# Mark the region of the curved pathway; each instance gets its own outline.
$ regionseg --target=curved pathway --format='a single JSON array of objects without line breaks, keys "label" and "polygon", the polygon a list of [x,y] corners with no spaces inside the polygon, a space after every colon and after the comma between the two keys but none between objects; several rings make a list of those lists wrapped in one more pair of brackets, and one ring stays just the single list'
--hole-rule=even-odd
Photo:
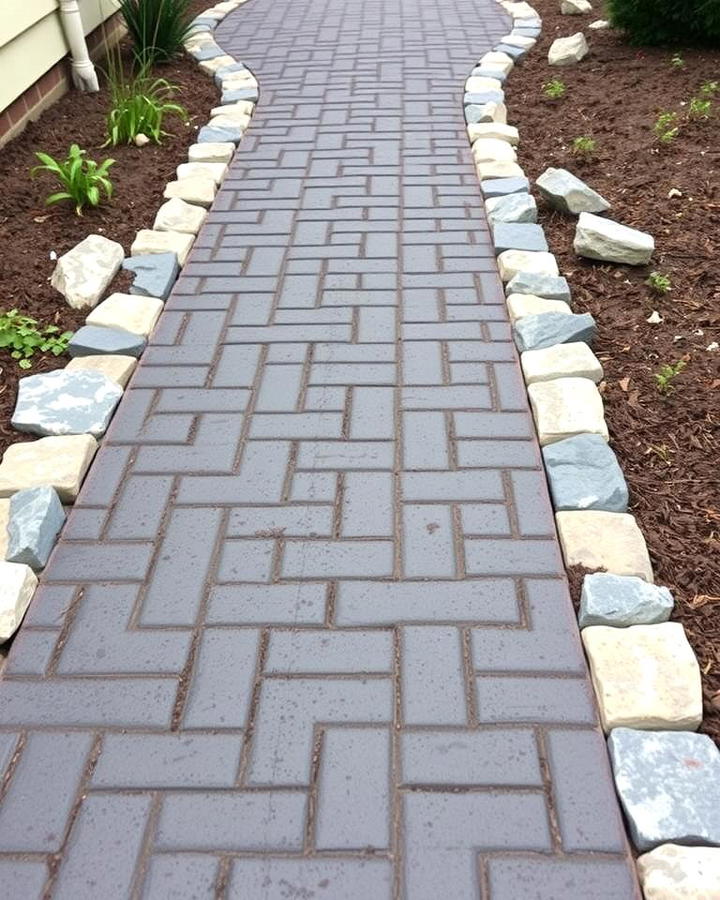
[{"label": "curved pathway", "polygon": [[461,85],[472,65],[508,28],[492,0],[254,0],[219,27],[218,41],[255,70],[263,91],[254,121],[82,492],[11,655],[0,691],[0,760],[7,769],[0,808],[0,881],[13,898],[325,898],[335,900],[510,898],[633,898],[636,890],[563,572],[551,512],[462,118]]}]

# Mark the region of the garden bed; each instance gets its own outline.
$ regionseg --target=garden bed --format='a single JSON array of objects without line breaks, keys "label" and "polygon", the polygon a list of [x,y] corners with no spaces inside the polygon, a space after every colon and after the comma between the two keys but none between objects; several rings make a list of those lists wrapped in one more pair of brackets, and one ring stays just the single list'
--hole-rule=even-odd
[{"label": "garden bed", "polygon": [[[551,210],[537,194],[539,217],[562,272],[571,282],[575,312],[592,312],[599,328],[594,348],[606,371],[601,387],[611,439],[631,490],[631,508],[647,540],[658,584],[669,586],[676,598],[675,618],[682,621],[701,665],[705,703],[704,730],[720,742],[720,508],[717,489],[720,454],[720,351],[707,349],[720,339],[720,91],[716,92],[709,120],[688,121],[689,103],[702,84],[719,79],[720,51],[630,47],[617,32],[588,30],[588,24],[603,14],[599,4],[590,16],[560,16],[558,0],[532,0],[544,22],[538,44],[505,84],[510,121],[520,129],[519,162],[533,181],[549,166],[570,169],[611,202],[610,218],[654,235],[657,247],[651,265],[643,269],[595,263],[578,258],[571,248],[576,221]],[[592,53],[577,66],[558,68],[547,65],[547,52],[552,40],[584,30]],[[662,112],[678,112],[679,133],[671,142],[661,145],[652,127]],[[665,394],[659,392],[654,374],[681,360],[686,364]],[[644,284],[654,270],[670,277],[672,290],[663,295]],[[589,158],[577,158],[571,148],[576,137],[591,137],[597,146]],[[553,79],[561,79],[566,89],[560,100],[547,99],[542,87]],[[659,325],[646,322],[654,311],[663,318]]]},{"label": "garden bed", "polygon": [[[99,233],[122,244],[127,255],[137,230],[152,227],[166,182],[173,179],[176,166],[187,161],[187,146],[218,100],[218,89],[190,57],[183,56],[166,65],[157,66],[153,73],[179,87],[175,100],[184,105],[192,118],[188,126],[176,117],[166,119],[165,129],[170,133],[160,145],[101,147],[105,140],[105,119],[110,101],[100,71],[101,89],[99,93],[69,92],[12,141],[0,149],[0,239],[3,248],[0,257],[0,310],[16,309],[46,325],[56,325],[71,332],[83,324],[89,310],[72,310],[49,282],[55,263],[50,254],[62,255],[90,233]],[[63,160],[73,142],[87,150],[88,157],[99,162],[109,156],[116,160],[109,173],[115,189],[111,201],[78,217],[69,203],[45,207],[45,196],[58,189],[54,180],[43,172],[31,180],[30,169],[38,163],[34,151],[41,151]],[[10,443],[33,438],[13,430],[10,425],[19,377],[64,366],[68,356],[35,355],[30,373],[20,369],[7,350],[0,349],[0,455]],[[120,272],[107,291],[126,291],[131,281],[128,273]],[[191,9],[196,14],[208,6],[206,0],[196,0]],[[129,44],[121,44],[124,61],[129,62]]]}]

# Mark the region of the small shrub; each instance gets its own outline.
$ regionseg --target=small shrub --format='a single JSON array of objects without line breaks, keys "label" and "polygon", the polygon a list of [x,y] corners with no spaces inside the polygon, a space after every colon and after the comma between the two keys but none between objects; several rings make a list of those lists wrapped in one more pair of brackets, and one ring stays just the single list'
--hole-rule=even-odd
[{"label": "small shrub", "polygon": [[60,329],[54,325],[39,327],[37,320],[20,314],[15,308],[6,312],[0,310],[0,348],[11,348],[11,358],[18,360],[19,368],[28,369],[32,367],[31,359],[36,352],[49,352],[56,356],[62,354],[67,348],[72,332],[66,332],[60,333]]},{"label": "small shrub", "polygon": [[677,113],[667,111],[659,114],[653,129],[659,141],[664,144],[669,144],[676,138],[679,132],[679,126],[677,125],[678,117]]},{"label": "small shrub", "polygon": [[674,389],[673,381],[683,370],[686,366],[685,360],[679,360],[676,364],[672,365],[669,364],[662,366],[659,372],[654,374],[654,377],[658,391],[663,394],[667,394]]},{"label": "small shrub", "polygon": [[632,43],[645,45],[716,44],[720,41],[720,5],[714,0],[608,0],[606,7],[608,17],[614,26],[626,32]]},{"label": "small shrub", "polygon": [[107,139],[106,144],[116,145],[133,142],[137,134],[144,134],[158,145],[167,133],[163,129],[163,123],[166,116],[174,115],[187,122],[189,118],[187,109],[171,99],[176,92],[176,87],[163,78],[152,78],[147,65],[142,66],[139,72],[127,75],[124,71],[120,62],[116,60],[108,74],[111,98],[111,106],[106,119]]},{"label": "small shrub", "polygon": [[657,294],[665,294],[671,291],[672,286],[670,277],[654,270],[650,274],[645,283],[654,290]]},{"label": "small shrub", "polygon": [[81,149],[77,144],[72,144],[66,160],[58,161],[49,155],[41,152],[35,154],[41,164],[30,170],[33,177],[39,172],[44,171],[54,175],[64,189],[51,194],[45,200],[46,206],[70,199],[75,205],[75,213],[82,216],[82,209],[87,206],[96,207],[100,205],[103,191],[107,199],[111,198],[113,190],[112,182],[108,175],[108,171],[115,161],[109,158],[100,163],[85,158],[86,151]]},{"label": "small shrub", "polygon": [[581,136],[573,139],[571,147],[573,155],[582,158],[590,158],[594,153],[597,147],[597,143],[593,138],[586,136]]},{"label": "small shrub", "polygon": [[544,96],[551,100],[559,99],[565,95],[567,89],[565,83],[559,79],[555,78],[550,81],[542,85],[542,89]]},{"label": "small shrub", "polygon": [[124,20],[133,45],[133,52],[140,65],[166,62],[179,52],[188,34],[193,16],[190,11],[190,0],[118,0],[120,12]]},{"label": "small shrub", "polygon": [[712,100],[698,97],[693,97],[690,101],[688,115],[689,119],[694,120],[709,120],[712,107]]},{"label": "small shrub", "polygon": [[682,69],[685,67],[685,63],[684,59],[681,54],[677,53],[671,57],[670,63],[673,68],[678,69]]}]

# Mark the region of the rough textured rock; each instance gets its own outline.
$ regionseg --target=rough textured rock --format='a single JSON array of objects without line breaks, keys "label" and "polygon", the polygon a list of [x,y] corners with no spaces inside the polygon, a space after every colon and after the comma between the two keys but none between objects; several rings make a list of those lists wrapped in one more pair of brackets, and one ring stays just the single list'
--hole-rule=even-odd
[{"label": "rough textured rock", "polygon": [[179,232],[167,231],[161,232],[148,229],[142,229],[138,231],[131,247],[131,254],[136,255],[172,252],[176,254],[180,266],[184,265],[193,243],[193,236]]},{"label": "rough textured rock", "polygon": [[63,503],[70,503],[74,501],[88,467],[97,449],[97,441],[90,434],[68,436],[48,437],[36,441],[12,444],[5,451],[0,467],[0,497],[8,497],[18,491],[26,488],[47,485],[54,487]]},{"label": "rough textured rock", "polygon": [[227,163],[217,162],[189,162],[180,164],[176,169],[176,173],[178,180],[188,177],[194,177],[199,176],[211,178],[218,186],[222,181],[228,169]]},{"label": "rough textured rock", "polygon": [[529,190],[529,181],[525,176],[514,178],[494,178],[481,181],[481,188],[485,198],[490,198],[519,193],[527,193]]},{"label": "rough textured rock", "polygon": [[588,313],[568,315],[564,313],[546,312],[527,316],[514,324],[513,331],[515,342],[520,352],[545,348],[559,344],[582,341],[591,344],[596,334],[596,326],[594,318]]},{"label": "rough textured rock", "polygon": [[65,367],[66,371],[74,372],[83,371],[95,371],[101,373],[124,388],[137,365],[137,359],[124,355],[89,355],[89,356],[73,358]]},{"label": "rough textured rock", "polygon": [[86,324],[124,330],[147,338],[152,331],[158,319],[163,307],[163,301],[157,298],[130,294],[114,293],[93,310],[86,318]]},{"label": "rough textured rock", "polygon": [[[243,101],[248,101],[253,103],[257,103],[259,98],[259,91],[257,87],[241,88],[223,89],[221,100],[222,105],[232,104]],[[216,142],[221,142],[226,139],[221,136],[214,136],[208,135],[206,139]]]},{"label": "rough textured rock", "polygon": [[8,544],[6,559],[11,562],[22,563],[37,571],[45,566],[65,519],[63,507],[56,491],[51,486],[41,486],[20,491],[13,495],[10,501],[10,515],[8,527]]},{"label": "rough textured rock", "polygon": [[576,253],[587,258],[638,266],[648,264],[656,246],[651,235],[604,218],[583,211],[580,215],[576,230],[573,246]]},{"label": "rough textured rock", "polygon": [[600,19],[596,20],[588,25],[588,28],[592,30],[606,30],[611,28],[611,24],[608,20]]},{"label": "rough textured rock", "polygon": [[510,223],[500,222],[493,225],[492,232],[496,255],[511,249],[538,252],[544,252],[549,250],[543,229],[540,225],[523,223]]},{"label": "rough textured rock", "polygon": [[[517,163],[509,160],[497,160],[495,161],[488,161],[476,162],[476,170],[479,180],[503,178],[519,178],[524,177],[524,171]],[[475,146],[480,142],[476,142]]]},{"label": "rough textured rock", "polygon": [[506,123],[507,119],[507,110],[505,104],[499,101],[489,101],[479,104],[465,105],[465,114],[466,122],[470,124],[475,123],[495,122],[500,123]]},{"label": "rough textured rock", "polygon": [[8,539],[7,525],[9,520],[10,502],[10,498],[2,498],[0,501],[0,561],[6,560],[6,555]]},{"label": "rough textured rock", "polygon": [[607,573],[595,573],[584,576],[579,613],[579,624],[581,628],[596,625],[623,627],[642,624],[647,625],[668,621],[674,605],[672,594],[667,588],[651,584],[638,577],[612,575]]},{"label": "rough textured rock", "polygon": [[502,83],[497,79],[474,76],[470,76],[466,81],[464,89],[466,93],[481,93],[497,91],[502,91]]},{"label": "rough textured rock", "polygon": [[217,71],[234,63],[233,57],[226,54],[222,54],[212,58],[199,61],[199,67],[205,74],[214,76]]},{"label": "rough textured rock", "polygon": [[[214,143],[223,142],[230,142],[237,144],[241,141],[245,129],[235,124],[229,125],[216,126],[209,124],[201,128],[196,136],[199,143],[208,142]],[[228,95],[223,94],[223,99]]]},{"label": "rough textured rock", "polygon": [[617,789],[629,824],[632,840],[639,851],[646,851],[664,843],[720,845],[720,752],[709,736],[687,732],[649,732],[620,728],[611,733],[608,743]]},{"label": "rough textured rock", "polygon": [[615,455],[603,438],[596,434],[580,434],[545,447],[542,452],[555,510],[604,510],[612,512],[626,512],[628,503],[628,487]]},{"label": "rough textured rock", "polygon": [[570,303],[571,299],[571,292],[567,280],[563,277],[525,271],[519,271],[506,286],[506,294],[530,294],[551,299],[560,300]]},{"label": "rough textured rock", "polygon": [[76,331],[68,346],[68,352],[71,357],[77,357],[102,354],[119,355],[128,355],[138,358],[142,353],[147,342],[143,336],[122,330],[91,325],[85,325]]},{"label": "rough textured rock", "polygon": [[592,11],[592,6],[589,0],[561,0],[560,8],[561,14],[568,15],[581,15]]},{"label": "rough textured rock", "polygon": [[519,143],[519,133],[517,128],[502,123],[490,122],[471,124],[468,128],[468,135],[471,143],[481,139],[488,139],[501,140],[515,146]]},{"label": "rough textured rock", "polygon": [[475,77],[479,77],[498,80],[504,86],[504,84],[507,79],[507,73],[498,70],[483,66],[477,66],[471,70],[470,76]]},{"label": "rough textured rock", "polygon": [[486,211],[491,222],[533,223],[537,222],[537,206],[534,198],[529,193],[518,193],[489,198],[485,200]]},{"label": "rough textured rock", "polygon": [[604,376],[602,365],[588,345],[583,342],[573,342],[542,349],[527,351],[520,356],[524,377],[527,384],[552,380],[565,377],[577,377],[590,379],[593,383],[599,383]]},{"label": "rough textured rock", "polygon": [[190,162],[210,162],[229,163],[235,151],[235,145],[231,142],[206,142],[191,145],[188,150],[188,158]]},{"label": "rough textured rock", "polygon": [[19,379],[17,400],[11,423],[17,430],[42,436],[55,435],[86,434],[103,435],[123,391],[115,382],[98,372],[68,372],[65,368],[52,371]]},{"label": "rough textured rock", "polygon": [[166,185],[163,195],[165,199],[179,198],[189,203],[205,207],[210,207],[214,200],[217,188],[213,179],[206,176],[193,176],[170,182]]},{"label": "rough textured rock", "polygon": [[479,65],[500,70],[506,74],[510,72],[514,64],[512,57],[508,54],[501,51],[494,50],[486,53],[479,59]]},{"label": "rough textured rock", "polygon": [[483,138],[475,141],[472,146],[472,152],[476,165],[484,164],[490,162],[515,162],[516,158],[516,152],[512,146],[506,141],[495,138]]},{"label": "rough textured rock", "polygon": [[720,849],[705,847],[685,847],[674,844],[665,844],[637,858],[637,868],[645,900],[713,900],[720,897]]},{"label": "rough textured rock", "polygon": [[129,257],[123,262],[123,268],[136,274],[131,289],[131,293],[146,296],[158,297],[164,300],[169,296],[171,289],[179,274],[179,267],[176,253],[170,253],[148,254]]},{"label": "rough textured rock", "polygon": [[619,727],[639,728],[645,730],[695,730],[702,720],[702,693],[700,668],[680,622],[665,622],[660,624],[630,626],[626,628],[591,626],[582,630],[582,638],[589,664],[602,724],[606,731]]},{"label": "rough textured rock", "polygon": [[201,206],[195,205],[176,197],[165,202],[157,212],[153,225],[153,229],[159,231],[174,231],[194,235],[198,233],[207,216],[207,210]]},{"label": "rough textured rock", "polygon": [[70,306],[77,309],[90,308],[94,307],[121,266],[125,252],[120,244],[100,235],[90,235],[58,259],[51,278],[51,285],[63,295]]},{"label": "rough textured rock", "polygon": [[501,43],[495,47],[497,52],[501,52],[507,55],[517,63],[526,55],[527,51],[526,49],[510,44]]},{"label": "rough textured rock", "polygon": [[[567,566],[581,565],[590,570],[603,569],[612,574],[636,576],[653,583],[652,568],[645,540],[633,516],[629,514],[593,510],[589,511],[565,511],[556,513],[556,523]],[[548,382],[553,385],[559,382]]]},{"label": "rough textured rock", "polygon": [[508,282],[520,272],[557,276],[559,272],[556,259],[553,254],[545,252],[534,252],[515,250],[509,250],[500,254],[497,259],[498,268],[503,282]]},{"label": "rough textured rock", "polygon": [[610,204],[602,196],[570,172],[566,170],[550,167],[537,178],[536,183],[537,188],[546,201],[553,207],[565,213],[576,215],[582,212],[600,213],[610,209]]},{"label": "rough textured rock", "polygon": [[572,314],[572,310],[566,302],[540,297],[530,294],[510,294],[506,301],[511,324],[529,315],[537,315],[550,312],[558,314]]},{"label": "rough textured rock", "polygon": [[4,642],[12,636],[19,626],[34,594],[37,584],[37,578],[32,570],[26,565],[10,562],[0,561],[0,642]]},{"label": "rough textured rock", "polygon": [[559,378],[554,380],[533,383],[528,386],[528,392],[541,447],[581,433],[596,433],[608,441],[608,433],[604,417],[602,401],[598,390],[590,380],[583,378]]},{"label": "rough textured rock", "polygon": [[581,61],[589,53],[589,47],[582,31],[565,38],[559,38],[553,41],[548,53],[548,63],[552,66],[563,66],[572,65]]}]

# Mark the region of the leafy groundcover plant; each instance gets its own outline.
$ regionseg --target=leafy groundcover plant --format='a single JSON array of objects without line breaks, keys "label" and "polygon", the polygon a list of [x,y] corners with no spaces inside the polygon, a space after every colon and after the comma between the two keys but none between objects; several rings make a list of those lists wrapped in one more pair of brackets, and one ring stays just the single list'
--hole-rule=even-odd
[{"label": "leafy groundcover plant", "polygon": [[183,42],[189,32],[192,15],[190,11],[190,0],[119,0],[119,7],[133,44],[134,54],[141,65],[166,62],[181,50]]},{"label": "leafy groundcover plant", "polygon": [[115,161],[107,158],[101,164],[85,158],[86,151],[81,149],[77,144],[72,144],[66,160],[60,162],[47,154],[40,152],[35,153],[41,164],[31,170],[32,177],[42,171],[50,173],[56,177],[63,189],[48,196],[45,201],[46,206],[70,199],[75,205],[75,213],[82,216],[82,209],[87,206],[99,207],[103,192],[108,200],[112,197],[113,186],[107,172]]},{"label": "leafy groundcover plant", "polygon": [[59,328],[53,325],[38,327],[37,320],[19,313],[16,308],[5,312],[0,309],[0,348],[9,348],[11,357],[17,360],[20,368],[27,369],[31,368],[31,358],[38,352],[49,352],[56,356],[62,354],[67,348],[72,332],[68,331],[61,333]]}]

